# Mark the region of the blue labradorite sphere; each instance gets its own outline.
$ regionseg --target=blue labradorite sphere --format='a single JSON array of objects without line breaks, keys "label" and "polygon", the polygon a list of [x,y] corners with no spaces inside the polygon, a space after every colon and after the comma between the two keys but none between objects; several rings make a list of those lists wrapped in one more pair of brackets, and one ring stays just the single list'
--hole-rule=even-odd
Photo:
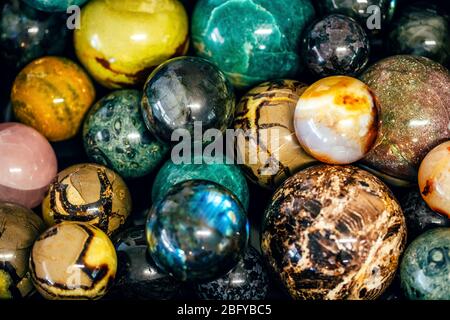
[{"label": "blue labradorite sphere", "polygon": [[214,182],[221,185],[233,193],[239,200],[246,211],[249,205],[249,192],[246,180],[243,174],[238,166],[230,164],[226,164],[226,160],[220,162],[214,162],[214,158],[198,156],[193,158],[191,163],[183,164],[176,164],[170,159],[165,163],[158,173],[154,182],[152,192],[152,201],[155,203],[164,197],[175,184],[190,180],[205,180]]},{"label": "blue labradorite sphere", "polygon": [[315,16],[314,8],[310,0],[199,0],[195,8],[192,19],[192,39],[197,55],[210,59],[224,72],[235,86],[239,88],[248,88],[268,80],[283,78],[293,78],[302,70],[301,57],[299,50],[302,32]]},{"label": "blue labradorite sphere", "polygon": [[400,269],[401,283],[407,298],[414,300],[450,300],[450,228],[436,228],[426,232],[412,242],[405,252]]},{"label": "blue labradorite sphere", "polygon": [[239,201],[231,192],[219,185],[211,182],[198,180],[184,182],[175,186],[162,200],[152,207],[146,225],[146,232],[150,255],[160,269],[181,281],[195,281],[200,282],[213,280],[223,276],[237,265],[246,247],[249,233],[249,227],[245,212]]},{"label": "blue labradorite sphere", "polygon": [[22,0],[31,6],[39,10],[49,12],[66,12],[68,7],[75,5],[80,6],[87,2],[89,0]]},{"label": "blue labradorite sphere", "polygon": [[140,103],[142,95],[136,90],[121,90],[109,94],[94,105],[86,117],[83,129],[83,139],[86,152],[91,161],[104,165],[115,171],[125,178],[135,178],[147,175],[163,160],[169,150],[168,146],[158,140],[147,130],[140,111]]}]

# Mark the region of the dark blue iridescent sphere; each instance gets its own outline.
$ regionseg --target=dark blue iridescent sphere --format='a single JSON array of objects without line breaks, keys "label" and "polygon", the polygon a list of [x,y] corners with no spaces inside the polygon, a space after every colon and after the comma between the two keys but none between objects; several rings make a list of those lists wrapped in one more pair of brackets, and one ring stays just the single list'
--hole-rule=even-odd
[{"label": "dark blue iridescent sphere", "polygon": [[150,254],[157,266],[162,270],[180,280],[201,282],[214,280],[224,275],[234,268],[240,260],[248,241],[249,227],[245,211],[235,196],[225,188],[215,183],[201,180],[187,181],[174,186],[164,198],[152,207],[146,225],[146,232]]}]

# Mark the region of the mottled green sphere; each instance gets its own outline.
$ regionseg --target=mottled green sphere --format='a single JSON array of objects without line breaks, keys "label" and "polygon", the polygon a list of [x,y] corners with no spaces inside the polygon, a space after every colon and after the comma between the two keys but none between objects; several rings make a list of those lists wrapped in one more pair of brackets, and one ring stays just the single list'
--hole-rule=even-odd
[{"label": "mottled green sphere", "polygon": [[450,300],[450,228],[438,228],[426,232],[413,241],[405,252],[400,271],[401,279],[401,283],[407,298],[414,300]]},{"label": "mottled green sphere", "polygon": [[202,180],[211,181],[223,186],[234,194],[240,201],[243,207],[247,210],[249,206],[249,192],[246,180],[239,167],[235,165],[225,163],[225,159],[222,163],[216,162],[212,163],[214,159],[207,157],[203,157],[199,156],[194,158],[191,164],[175,164],[172,160],[168,160],[159,171],[153,185],[152,194],[153,204],[162,199],[169,191],[175,185],[188,180]]},{"label": "mottled green sphere", "polygon": [[155,169],[165,157],[169,148],[152,136],[145,126],[140,110],[141,94],[136,90],[119,90],[108,95],[95,104],[86,117],[83,130],[83,139],[86,152],[91,161],[104,165],[115,171],[124,178],[135,178],[145,176]]},{"label": "mottled green sphere", "polygon": [[197,54],[214,62],[228,77],[237,88],[247,88],[268,80],[282,78],[293,78],[302,70],[302,61],[299,52],[303,31],[316,15],[311,0],[199,0],[195,8],[192,18],[192,36],[193,44]]}]

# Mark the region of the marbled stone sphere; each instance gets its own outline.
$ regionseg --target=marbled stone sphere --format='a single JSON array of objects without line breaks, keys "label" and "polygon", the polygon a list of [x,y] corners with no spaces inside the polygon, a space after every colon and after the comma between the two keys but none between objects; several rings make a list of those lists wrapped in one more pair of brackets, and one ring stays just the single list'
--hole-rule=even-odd
[{"label": "marbled stone sphere", "polygon": [[159,269],[181,281],[191,281],[202,282],[211,281],[223,276],[236,266],[247,245],[249,231],[249,227],[245,211],[235,196],[225,188],[213,182],[198,180],[183,182],[174,187],[163,199],[153,206],[149,214],[146,226],[146,232],[150,255]]},{"label": "marbled stone sphere", "polygon": [[184,133],[185,129],[193,138],[195,123],[199,124],[204,132],[210,129],[218,129],[223,131],[231,124],[235,110],[235,95],[232,87],[223,74],[217,67],[205,59],[194,57],[180,57],[168,61],[160,65],[150,76],[145,84],[142,102],[142,109],[144,120],[149,130],[162,141],[171,142],[173,130],[182,129],[178,133]]},{"label": "marbled stone sphere", "polygon": [[406,297],[413,300],[450,300],[450,228],[439,228],[428,231],[412,242],[405,252],[401,265],[400,271],[402,286],[404,290]]},{"label": "marbled stone sphere", "polygon": [[146,127],[141,114],[140,105],[142,94],[136,90],[120,90],[107,95],[93,106],[86,117],[83,130],[83,138],[85,150],[91,161],[104,165],[115,171],[123,178],[135,178],[147,175],[159,165],[169,151],[168,147],[153,137]]},{"label": "marbled stone sphere", "polygon": [[393,29],[389,35],[388,47],[391,55],[396,54],[409,54],[419,56],[424,56],[442,64],[447,65],[450,61],[450,34],[449,19],[448,15],[442,14],[439,8],[433,5],[423,4],[413,4],[404,8],[401,12],[399,19],[395,21]]},{"label": "marbled stone sphere", "polygon": [[22,124],[14,123],[0,123],[0,201],[13,202],[29,208],[35,207],[41,203],[50,184],[57,173],[57,158],[51,146],[48,142],[40,133],[33,129]]},{"label": "marbled stone sphere", "polygon": [[58,55],[62,53],[65,48],[68,37],[68,29],[66,28],[64,16],[60,14],[50,14],[38,11],[30,7],[23,2],[18,0],[7,0],[0,12],[0,58],[7,67],[13,70],[19,70],[34,59],[47,55]]},{"label": "marbled stone sphere", "polygon": [[320,161],[331,164],[350,164],[363,158],[372,148],[377,137],[379,125],[379,111],[376,99],[369,88],[364,83],[357,79],[345,76],[334,76],[319,80],[308,88],[301,96],[297,104],[294,120],[295,129],[298,140],[305,151]]},{"label": "marbled stone sphere", "polygon": [[172,187],[179,183],[190,180],[202,180],[211,181],[221,185],[226,188],[238,198],[245,210],[248,210],[249,204],[249,192],[246,180],[239,167],[232,164],[226,164],[225,158],[220,161],[212,157],[197,156],[192,158],[192,163],[186,163],[176,164],[170,159],[165,163],[158,173],[154,181],[152,191],[152,202],[156,203],[165,197]]},{"label": "marbled stone sphere", "polygon": [[273,270],[293,298],[298,299],[377,299],[393,280],[406,240],[406,231],[405,220],[400,206],[390,190],[379,179],[365,171],[351,166],[334,166],[320,165],[303,170],[287,180],[277,191],[265,213],[262,231],[262,251]]},{"label": "marbled stone sphere", "polygon": [[80,6],[87,2],[89,0],[22,0],[31,6],[37,9],[42,11],[53,12],[66,12],[69,7],[74,5],[79,6]]},{"label": "marbled stone sphere", "polygon": [[420,163],[431,149],[450,138],[450,75],[447,69],[432,60],[422,57],[404,55],[386,58],[374,64],[361,76],[361,80],[367,84],[374,92],[380,104],[382,125],[380,129],[380,136],[374,148],[364,159],[365,164],[382,173],[407,181],[416,181]]},{"label": "marbled stone sphere", "polygon": [[343,15],[338,14],[334,14],[328,16],[312,25],[308,30],[303,40],[303,44],[302,48],[306,63],[310,71],[317,76],[324,77],[334,75],[358,75],[366,66],[369,61],[370,47],[368,36],[362,27],[353,19]]},{"label": "marbled stone sphere", "polygon": [[261,300],[265,299],[269,285],[269,278],[263,262],[259,253],[253,247],[249,247],[236,267],[225,276],[210,282],[196,285],[195,290],[198,296],[204,300]]},{"label": "marbled stone sphere", "polygon": [[420,191],[423,198],[433,210],[450,218],[450,140],[433,149],[424,159],[420,166],[418,177]]},{"label": "marbled stone sphere", "polygon": [[314,8],[310,0],[244,0],[240,1],[230,0],[199,0],[195,8],[192,19],[192,38],[194,47],[198,55],[210,59],[222,70],[237,88],[247,88],[269,80],[280,78],[294,78],[302,68],[301,57],[299,51],[302,32],[315,16]]}]

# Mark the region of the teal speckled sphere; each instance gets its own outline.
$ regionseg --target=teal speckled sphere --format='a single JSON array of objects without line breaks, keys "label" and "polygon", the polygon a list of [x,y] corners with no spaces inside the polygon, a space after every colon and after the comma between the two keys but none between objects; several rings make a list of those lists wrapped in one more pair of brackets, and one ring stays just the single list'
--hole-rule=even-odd
[{"label": "teal speckled sphere", "polygon": [[142,95],[136,90],[120,90],[112,93],[97,102],[87,115],[83,130],[83,139],[86,152],[91,161],[104,165],[115,171],[125,178],[135,178],[147,175],[164,159],[168,151],[168,147],[153,137],[146,127],[140,112],[140,103]]},{"label": "teal speckled sphere", "polygon": [[80,6],[87,2],[89,0],[23,0],[24,2],[37,9],[42,11],[51,12],[66,12],[68,7],[75,5]]},{"label": "teal speckled sphere", "polygon": [[294,78],[302,69],[301,58],[299,54],[302,32],[315,16],[314,8],[309,0],[199,0],[194,10],[192,21],[192,40],[197,54],[214,62],[229,78],[235,87],[244,89],[268,80],[282,78]]},{"label": "teal speckled sphere", "polygon": [[223,163],[213,163],[212,159],[204,156],[202,164],[194,164],[201,161],[203,157],[195,157],[192,164],[176,164],[169,160],[165,163],[158,173],[153,185],[152,194],[152,200],[154,204],[167,195],[170,189],[177,184],[190,180],[204,180],[214,182],[224,187],[233,193],[240,201],[243,207],[247,210],[249,205],[249,192],[247,183],[245,178],[237,165],[230,165]]},{"label": "teal speckled sphere", "polygon": [[411,243],[405,252],[400,271],[401,281],[406,297],[413,300],[450,300],[450,228],[437,228],[424,233]]}]

